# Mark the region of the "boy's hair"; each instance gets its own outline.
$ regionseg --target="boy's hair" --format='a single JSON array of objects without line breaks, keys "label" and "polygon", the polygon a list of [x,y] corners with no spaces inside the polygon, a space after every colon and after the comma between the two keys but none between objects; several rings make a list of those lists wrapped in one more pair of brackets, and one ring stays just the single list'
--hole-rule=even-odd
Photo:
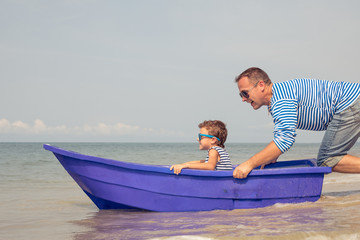
[{"label": "boy's hair", "polygon": [[257,82],[261,80],[267,85],[271,85],[271,81],[266,72],[259,68],[255,67],[251,67],[246,70],[237,77],[236,76],[235,82],[237,83],[240,79],[244,77],[248,77],[248,78],[251,82],[255,84]]},{"label": "boy's hair", "polygon": [[223,148],[225,148],[225,146],[224,144],[227,138],[227,131],[226,126],[222,121],[218,120],[209,120],[203,122],[198,125],[199,128],[204,128],[208,130],[209,135],[212,135],[220,139],[222,141],[219,141],[217,140],[219,146]]}]

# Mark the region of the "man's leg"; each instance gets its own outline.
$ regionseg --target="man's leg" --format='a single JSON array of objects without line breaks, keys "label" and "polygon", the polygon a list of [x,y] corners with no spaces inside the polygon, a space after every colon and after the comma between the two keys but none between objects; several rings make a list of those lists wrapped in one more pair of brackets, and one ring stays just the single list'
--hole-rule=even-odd
[{"label": "man's leg", "polygon": [[335,172],[348,173],[360,173],[360,157],[358,157],[350,155],[345,155],[333,168],[332,170]]},{"label": "man's leg", "polygon": [[352,173],[360,173],[360,158],[354,156],[348,155],[348,151],[353,147],[360,135],[360,97],[352,106],[338,114],[334,115],[333,119],[329,124],[320,147],[317,160],[319,166],[326,166],[333,167],[333,171]]}]

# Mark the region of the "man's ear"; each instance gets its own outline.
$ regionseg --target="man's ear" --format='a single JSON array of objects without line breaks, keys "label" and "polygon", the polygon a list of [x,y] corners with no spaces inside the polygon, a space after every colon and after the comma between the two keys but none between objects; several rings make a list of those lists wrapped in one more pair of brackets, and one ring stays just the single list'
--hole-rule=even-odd
[{"label": "man's ear", "polygon": [[265,84],[263,80],[260,80],[258,83],[258,85],[261,89],[261,91],[264,91],[265,87]]}]

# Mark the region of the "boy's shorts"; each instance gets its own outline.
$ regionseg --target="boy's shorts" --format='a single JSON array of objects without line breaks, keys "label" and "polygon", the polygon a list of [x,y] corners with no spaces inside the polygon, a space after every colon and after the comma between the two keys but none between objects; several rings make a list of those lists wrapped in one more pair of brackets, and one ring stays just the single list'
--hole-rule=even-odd
[{"label": "boy's shorts", "polygon": [[324,136],[318,153],[317,162],[317,166],[323,166],[334,167],[347,153],[353,146],[356,142],[360,135],[360,96],[350,107],[349,107],[338,114],[335,114],[333,118],[329,124]]}]

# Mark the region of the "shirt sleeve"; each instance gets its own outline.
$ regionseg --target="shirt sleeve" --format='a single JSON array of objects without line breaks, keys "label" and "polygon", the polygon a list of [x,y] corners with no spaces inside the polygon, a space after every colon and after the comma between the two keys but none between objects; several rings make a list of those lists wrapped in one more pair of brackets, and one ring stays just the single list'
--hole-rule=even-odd
[{"label": "shirt sleeve", "polygon": [[292,99],[283,99],[275,103],[272,108],[272,112],[274,123],[274,138],[273,140],[276,145],[283,153],[290,149],[295,141],[296,134],[297,118],[297,102]]}]

